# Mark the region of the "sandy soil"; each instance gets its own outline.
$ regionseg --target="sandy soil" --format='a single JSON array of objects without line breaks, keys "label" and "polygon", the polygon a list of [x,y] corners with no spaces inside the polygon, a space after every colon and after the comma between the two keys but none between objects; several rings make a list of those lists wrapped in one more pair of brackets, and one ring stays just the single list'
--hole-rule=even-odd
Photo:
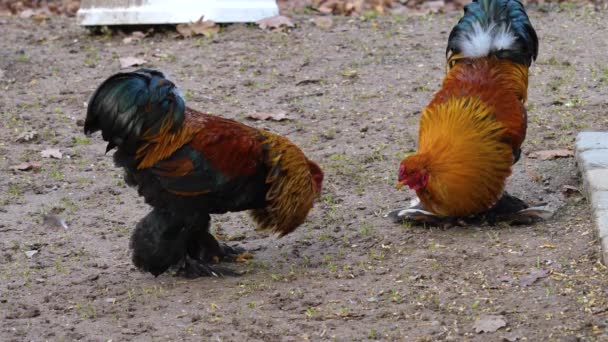
[{"label": "sandy soil", "polygon": [[[531,203],[548,202],[560,208],[553,220],[532,226],[470,226],[445,229],[399,226],[382,217],[389,209],[405,205],[413,193],[394,189],[397,166],[403,155],[415,148],[418,114],[441,83],[447,34],[461,13],[418,17],[389,16],[368,19],[334,18],[334,27],[324,30],[313,25],[308,16],[296,16],[297,28],[288,34],[264,32],[253,26],[229,25],[215,38],[176,39],[174,32],[157,33],[139,42],[124,45],[120,34],[91,36],[71,19],[54,17],[44,24],[16,18],[0,17],[0,163],[0,340],[214,340],[289,341],[312,340],[470,340],[475,341],[602,340],[608,338],[608,271],[598,260],[599,247],[587,202],[575,189],[581,182],[572,157],[545,161],[525,158],[517,164],[507,188]],[[251,263],[228,266],[246,273],[239,277],[187,280],[166,274],[156,278],[133,269],[127,245],[131,228],[149,210],[133,189],[127,188],[98,135],[87,138],[81,133],[86,101],[100,81],[119,70],[118,56],[144,57],[148,66],[164,70],[183,90],[190,106],[245,121],[248,112],[287,112],[292,121],[247,123],[288,135],[327,171],[325,192],[306,224],[282,240],[255,232],[245,212],[214,217],[214,231],[256,253]],[[529,130],[523,153],[554,148],[571,148],[576,133],[583,129],[607,129],[608,65],[607,13],[565,6],[529,10],[541,40],[539,61],[531,68]],[[500,315],[507,325],[494,332],[476,333],[474,328],[485,315]],[[68,230],[42,222],[48,212],[66,219]],[[26,162],[41,164],[38,171],[13,171],[9,167]],[[40,151],[56,148],[64,154],[61,160],[41,157]],[[36,138],[18,143],[17,138],[35,130]]]}]

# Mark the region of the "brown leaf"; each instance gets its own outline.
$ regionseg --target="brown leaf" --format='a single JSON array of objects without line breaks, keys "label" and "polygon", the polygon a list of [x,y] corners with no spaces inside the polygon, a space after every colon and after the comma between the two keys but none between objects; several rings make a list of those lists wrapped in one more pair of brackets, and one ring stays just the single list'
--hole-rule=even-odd
[{"label": "brown leaf", "polygon": [[41,156],[45,158],[49,158],[60,159],[62,158],[62,154],[59,149],[50,148],[40,152]]},{"label": "brown leaf", "polygon": [[344,69],[340,74],[345,77],[353,78],[358,76],[358,71],[354,69]]},{"label": "brown leaf", "polygon": [[501,315],[482,315],[474,322],[473,327],[476,333],[494,332],[501,328],[505,327],[507,324],[505,317]]},{"label": "brown leaf", "polygon": [[504,274],[500,276],[499,275],[498,280],[501,282],[505,283],[509,283],[509,284],[513,282],[513,278],[509,275],[508,274]]},{"label": "brown leaf", "polygon": [[74,1],[70,1],[66,6],[65,4],[65,9],[64,11],[66,15],[72,17],[76,15],[80,7],[80,1],[78,0],[72,0]]},{"label": "brown leaf", "polygon": [[332,27],[333,25],[333,21],[331,17],[325,16],[318,16],[313,19],[314,24],[318,27],[322,29],[328,29]]},{"label": "brown leaf", "polygon": [[529,273],[528,275],[524,276],[520,279],[519,284],[520,286],[525,287],[531,285],[539,279],[547,277],[550,273],[546,270],[542,269],[537,271]]},{"label": "brown leaf", "polygon": [[129,56],[130,57],[125,57],[119,58],[120,68],[123,69],[128,68],[134,66],[138,66],[147,63],[147,61],[143,59],[135,57]]},{"label": "brown leaf", "polygon": [[33,10],[31,9],[27,9],[23,11],[19,14],[19,17],[23,19],[27,19],[33,17],[35,14]]},{"label": "brown leaf", "polygon": [[580,195],[581,193],[580,189],[578,187],[567,185],[563,185],[562,188],[562,193],[567,196],[570,196],[575,194]]},{"label": "brown leaf", "polygon": [[524,337],[522,334],[515,332],[511,331],[503,335],[502,337],[504,341],[513,342],[517,341],[523,338]]},{"label": "brown leaf", "polygon": [[23,163],[11,166],[10,169],[14,171],[24,171],[37,170],[41,168],[41,163],[35,162],[23,162]]},{"label": "brown leaf", "polygon": [[54,228],[62,228],[67,230],[69,228],[68,227],[64,219],[57,215],[53,214],[48,214],[43,217],[43,224],[49,227]]},{"label": "brown leaf", "polygon": [[[359,15],[367,11],[375,11],[380,14],[384,14],[388,12],[388,9],[392,8],[396,2],[395,0],[312,0],[312,7],[322,14],[327,14],[344,15],[348,16],[353,15]],[[406,2],[409,4],[413,2],[413,7],[417,1],[411,0]],[[400,2],[405,3],[406,1],[401,0]]]},{"label": "brown leaf", "polygon": [[208,20],[206,22],[202,16],[198,21],[186,24],[178,24],[176,27],[177,32],[184,38],[189,38],[193,36],[200,35],[207,37],[211,37],[219,32],[220,28],[215,22]]},{"label": "brown leaf", "polygon": [[422,4],[419,9],[419,13],[417,14],[423,14],[425,15],[431,13],[438,13],[444,9],[445,5],[445,1],[443,0],[435,0],[433,1],[427,1],[423,3]]},{"label": "brown leaf", "polygon": [[38,135],[37,131],[33,130],[31,131],[26,131],[18,135],[16,139],[16,142],[22,143],[24,142],[28,142],[34,140],[38,137]]},{"label": "brown leaf", "polygon": [[551,160],[559,158],[566,158],[574,156],[573,150],[563,149],[556,149],[554,150],[546,150],[531,152],[528,156],[529,158],[534,159],[547,160]]},{"label": "brown leaf", "polygon": [[130,36],[124,38],[123,41],[124,44],[130,44],[130,43],[139,41],[147,36],[147,34],[141,31],[133,31]]},{"label": "brown leaf", "polygon": [[275,121],[289,120],[286,113],[284,112],[279,112],[277,113],[251,113],[247,115],[248,118],[256,120],[267,120],[269,119]]},{"label": "brown leaf", "polygon": [[256,22],[261,29],[266,30],[276,30],[281,29],[292,28],[296,26],[289,17],[283,16],[279,15],[279,16],[270,17],[262,19]]},{"label": "brown leaf", "polygon": [[49,17],[46,13],[41,12],[37,12],[33,17],[33,18],[36,22],[40,24],[50,18]]},{"label": "brown leaf", "polygon": [[332,13],[334,10],[335,6],[331,6],[334,4],[328,2],[322,5],[318,8],[318,11],[323,14],[332,14]]}]

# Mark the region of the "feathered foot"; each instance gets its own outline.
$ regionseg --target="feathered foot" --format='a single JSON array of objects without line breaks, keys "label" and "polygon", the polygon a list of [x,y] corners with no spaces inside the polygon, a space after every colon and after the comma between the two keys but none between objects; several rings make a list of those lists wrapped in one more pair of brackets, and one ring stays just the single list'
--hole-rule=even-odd
[{"label": "feathered foot", "polygon": [[384,216],[392,219],[394,223],[404,223],[409,222],[415,224],[424,225],[426,224],[436,226],[451,223],[454,219],[437,216],[431,212],[425,210],[420,202],[417,198],[411,201],[409,208],[400,208],[392,211]]},{"label": "feathered foot", "polygon": [[161,274],[171,267],[177,265],[183,257],[185,253],[186,240],[188,233],[184,230],[180,219],[170,212],[155,208],[143,218],[140,220],[132,234],[130,242],[130,247],[132,251],[132,260],[135,266],[142,271],[149,272],[156,276]]},{"label": "feathered foot", "polygon": [[254,256],[250,253],[249,253],[243,248],[239,246],[230,246],[222,242],[219,242],[210,232],[205,232],[201,238],[201,242],[205,260],[209,260],[218,263],[222,261],[235,262],[245,262]]},{"label": "feathered foot", "polygon": [[522,225],[531,224],[547,220],[552,217],[553,212],[542,206],[530,207],[522,200],[505,192],[501,198],[491,209],[479,215],[482,216],[491,224],[501,221],[507,222],[512,225]]},{"label": "feathered foot", "polygon": [[[530,208],[523,209],[511,214],[502,216],[498,218],[498,221],[503,221],[507,222],[511,225],[528,225],[548,220],[553,216],[554,212],[547,209],[543,207],[528,207]],[[493,223],[489,219],[488,222]]]},{"label": "feathered foot", "polygon": [[187,254],[182,261],[181,265],[177,271],[175,275],[181,276],[192,279],[194,278],[210,276],[216,277],[231,276],[240,276],[241,274],[230,269],[221,267],[216,265],[212,266],[206,261],[201,260],[193,257]]},{"label": "feathered foot", "polygon": [[457,217],[440,217],[430,212],[426,211],[418,199],[413,200],[409,208],[402,208],[390,212],[384,217],[389,217],[396,223],[402,223],[409,222],[413,224],[439,226],[469,224],[478,224],[486,221],[490,224],[495,224],[498,222],[506,222],[512,225],[520,225],[531,224],[549,219],[554,213],[543,206],[530,207],[522,200],[509,194],[504,192],[503,196],[492,208],[485,212],[467,217],[455,218]]}]

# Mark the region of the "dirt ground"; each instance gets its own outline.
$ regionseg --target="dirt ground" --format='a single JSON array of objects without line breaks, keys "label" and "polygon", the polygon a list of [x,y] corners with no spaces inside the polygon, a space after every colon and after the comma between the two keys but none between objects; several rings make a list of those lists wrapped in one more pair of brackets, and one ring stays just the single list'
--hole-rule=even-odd
[{"label": "dirt ground", "polygon": [[[446,37],[461,13],[415,17],[395,16],[360,19],[335,17],[331,29],[317,28],[306,15],[296,16],[298,27],[289,33],[267,33],[251,25],[230,25],[214,38],[177,39],[173,30],[125,45],[121,34],[90,35],[72,19],[54,17],[41,25],[32,20],[0,17],[0,88],[0,341],[84,340],[99,341],[141,340],[284,341],[440,340],[505,341],[526,340],[593,341],[608,340],[608,272],[598,259],[599,247],[588,204],[576,190],[581,181],[573,157],[543,161],[524,157],[515,167],[507,189],[531,203],[548,202],[559,210],[551,221],[531,226],[470,226],[439,229],[398,225],[383,217],[390,209],[406,205],[413,193],[394,189],[398,164],[405,153],[415,149],[419,113],[442,81]],[[119,70],[118,57],[134,56],[148,60],[147,66],[163,70],[182,88],[190,106],[286,134],[325,168],[326,180],[323,196],[303,226],[283,239],[256,233],[245,212],[213,217],[214,231],[254,252],[255,258],[249,263],[228,266],[245,273],[241,277],[185,279],[166,274],[157,278],[136,271],[129,260],[128,239],[134,224],[149,210],[133,189],[127,188],[98,134],[86,139],[82,132],[86,101],[100,81]],[[539,59],[531,69],[529,100],[529,134],[523,152],[571,147],[577,132],[584,129],[608,129],[608,22],[607,13],[567,5],[529,9],[541,42]],[[292,121],[256,122],[245,119],[251,112],[287,113]],[[487,315],[499,316],[507,325],[494,332],[475,332]],[[67,230],[42,220],[49,212],[66,220]],[[40,170],[14,171],[10,167],[26,162],[40,164]],[[59,148],[62,159],[43,158],[40,151]],[[38,132],[32,140],[23,133]]]}]

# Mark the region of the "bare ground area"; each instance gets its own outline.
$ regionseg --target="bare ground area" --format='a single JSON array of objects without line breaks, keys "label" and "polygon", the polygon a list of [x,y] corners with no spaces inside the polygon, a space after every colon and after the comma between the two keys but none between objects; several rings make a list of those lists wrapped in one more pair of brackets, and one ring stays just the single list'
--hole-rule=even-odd
[{"label": "bare ground area", "polygon": [[[72,20],[55,16],[44,24],[16,18],[0,17],[0,163],[0,340],[233,340],[297,341],[304,340],[469,340],[473,341],[604,340],[608,339],[608,272],[599,260],[599,246],[587,202],[575,189],[581,182],[572,157],[545,161],[522,157],[509,181],[508,190],[531,203],[548,202],[559,208],[552,220],[531,226],[465,226],[438,229],[394,224],[383,216],[389,209],[406,205],[413,193],[394,189],[398,164],[405,153],[415,149],[418,115],[439,86],[444,70],[444,51],[449,31],[461,13],[418,17],[336,18],[333,28],[323,30],[313,25],[307,16],[296,17],[298,27],[289,33],[266,33],[254,26],[230,25],[214,38],[177,39],[174,32],[157,33],[138,42],[124,45],[121,35],[90,35]],[[136,271],[130,261],[128,242],[133,225],[149,210],[133,189],[127,188],[98,134],[87,139],[83,134],[84,103],[103,79],[119,70],[118,57],[135,56],[166,72],[183,90],[190,106],[243,121],[251,112],[287,112],[292,121],[247,123],[287,135],[325,168],[326,184],[323,196],[304,225],[282,239],[257,233],[245,212],[213,217],[215,233],[254,252],[255,258],[247,264],[227,265],[245,273],[240,277],[185,279],[166,274],[157,278]],[[564,6],[529,10],[541,40],[540,55],[531,72],[529,103],[529,134],[523,152],[571,147],[576,133],[583,129],[608,129],[608,17],[604,11]],[[494,332],[477,333],[474,329],[486,315],[496,315],[507,324]],[[66,219],[68,230],[42,222],[48,212]],[[14,171],[9,167],[26,162],[40,164],[40,170]],[[51,148],[60,149],[63,159],[43,158],[39,152]],[[38,135],[30,141],[22,133],[33,131]]]}]

